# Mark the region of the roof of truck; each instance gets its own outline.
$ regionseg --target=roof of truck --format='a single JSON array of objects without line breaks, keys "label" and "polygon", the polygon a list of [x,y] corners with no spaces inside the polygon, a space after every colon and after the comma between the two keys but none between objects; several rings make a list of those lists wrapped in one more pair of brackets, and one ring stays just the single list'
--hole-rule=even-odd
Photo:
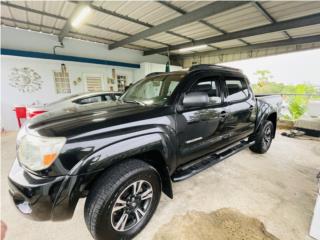
[{"label": "roof of truck", "polygon": [[190,73],[195,71],[208,70],[213,70],[223,72],[231,72],[236,73],[243,74],[242,70],[235,68],[225,66],[210,64],[197,64],[199,65],[194,65],[188,69],[183,69],[178,71],[166,72],[154,72],[147,75],[145,76],[147,77],[160,75],[179,74],[183,74]]},{"label": "roof of truck", "polygon": [[240,69],[224,66],[212,64],[197,64],[199,65],[194,65],[191,67],[189,69],[190,73],[191,71],[204,70],[214,70],[230,72],[230,71],[235,72],[242,73],[242,71]]}]

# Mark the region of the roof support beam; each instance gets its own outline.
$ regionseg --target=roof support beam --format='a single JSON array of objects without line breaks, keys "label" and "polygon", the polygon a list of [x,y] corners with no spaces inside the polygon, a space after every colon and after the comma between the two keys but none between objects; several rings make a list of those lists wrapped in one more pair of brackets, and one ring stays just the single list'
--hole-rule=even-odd
[{"label": "roof support beam", "polygon": [[[167,1],[157,1],[161,4],[172,10],[173,10],[183,15],[187,13],[187,12],[182,9],[181,9],[173,4]],[[203,20],[199,20],[198,22],[202,23],[202,24],[207,26],[207,27],[211,28],[220,33],[225,33],[227,32],[215,26],[214,25]]]},{"label": "roof support beam", "polygon": [[[167,1],[157,1],[161,4],[183,15],[184,14],[188,13],[182,9],[181,9],[173,4]],[[222,34],[226,34],[227,32],[204,20],[199,20],[198,22],[218,32]],[[246,45],[250,45],[250,44],[242,39],[239,39],[239,41],[240,41]],[[211,47],[215,47],[213,46],[208,46]]]},{"label": "roof support beam", "polygon": [[78,3],[75,9],[72,13],[70,17],[65,24],[58,37],[59,42],[63,43],[64,36],[65,38],[72,29],[72,27],[71,23],[73,20],[80,12],[85,6],[88,6],[88,3],[84,2],[80,2],[82,3]]},{"label": "roof support beam", "polygon": [[202,19],[231,9],[249,3],[246,1],[227,1],[221,2],[217,1],[188,13],[168,21],[160,24],[149,29],[145,30],[125,39],[110,45],[108,49],[113,49],[139,40],[163,32],[165,32],[176,27],[187,24],[192,22],[201,20]]},{"label": "roof support beam", "polygon": [[[250,29],[242,30],[235,32],[229,33],[222,35],[211,37],[199,40],[192,42],[181,44],[176,45],[169,47],[169,50],[177,50],[183,48],[200,45],[207,44],[211,44],[219,42],[231,40],[248,37],[258,35],[274,32],[287,30],[289,29],[307,26],[318,24],[320,24],[320,13],[312,15],[284,21],[271,24],[252,28]],[[161,48],[144,52],[144,55],[149,55],[163,52],[168,51],[168,48]]]},{"label": "roof support beam", "polygon": [[[288,39],[271,42],[255,44],[253,44],[249,46],[236,47],[205,52],[206,53],[197,53],[196,55],[199,56],[212,56],[217,55],[232,54],[242,52],[259,49],[274,47],[286,46],[293,45],[301,44],[310,43],[320,42],[320,35],[316,35],[314,36],[304,37]],[[195,55],[196,54],[187,54],[185,55],[178,55],[182,58],[189,57],[194,57]]]},{"label": "roof support beam", "polygon": [[[261,3],[253,1],[252,3],[261,14],[271,23],[275,23],[277,22],[271,15],[262,5]],[[288,31],[284,31],[284,32],[289,39],[291,39],[291,36],[286,32]]]}]

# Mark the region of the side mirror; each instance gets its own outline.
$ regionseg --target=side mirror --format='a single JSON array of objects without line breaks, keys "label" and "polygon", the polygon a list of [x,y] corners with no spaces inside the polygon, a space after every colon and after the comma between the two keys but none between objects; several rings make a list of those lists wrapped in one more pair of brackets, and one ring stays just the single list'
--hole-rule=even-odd
[{"label": "side mirror", "polygon": [[192,92],[187,94],[186,94],[183,99],[183,107],[188,107],[186,108],[195,107],[200,107],[207,106],[209,103],[209,98],[207,93],[201,92]]}]

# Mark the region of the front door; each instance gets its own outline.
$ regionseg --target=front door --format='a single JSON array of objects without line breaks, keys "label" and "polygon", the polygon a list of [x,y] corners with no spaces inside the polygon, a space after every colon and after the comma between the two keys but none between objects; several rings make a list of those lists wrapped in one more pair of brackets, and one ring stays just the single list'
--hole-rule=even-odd
[{"label": "front door", "polygon": [[182,164],[198,158],[212,152],[216,144],[220,142],[222,137],[220,133],[222,125],[220,114],[224,111],[220,88],[220,76],[213,76],[200,79],[191,86],[187,93],[192,92],[204,92],[208,94],[209,98],[209,102],[208,106],[199,108],[187,109],[182,110],[181,112],[177,114],[177,126],[178,132],[180,164]]}]

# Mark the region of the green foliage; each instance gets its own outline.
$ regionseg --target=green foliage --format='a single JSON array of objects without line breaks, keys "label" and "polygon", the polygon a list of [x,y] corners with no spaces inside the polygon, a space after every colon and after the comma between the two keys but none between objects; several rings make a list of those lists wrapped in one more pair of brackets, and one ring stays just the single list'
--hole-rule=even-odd
[{"label": "green foliage", "polygon": [[[271,81],[272,77],[270,71],[266,70],[259,70],[254,74],[258,75],[258,79],[259,79],[257,84],[253,84],[253,91],[257,94],[313,94],[317,94],[317,89],[313,85],[309,84],[304,84],[290,85]],[[306,96],[293,95],[291,96],[286,96],[284,100],[288,102],[288,109],[290,113],[290,116],[285,116],[286,119],[290,119],[294,120],[297,119],[305,113],[308,102],[310,97]]]},{"label": "green foliage", "polygon": [[293,96],[295,97],[291,97],[289,101],[289,111],[293,120],[297,119],[305,113],[308,101],[308,98],[304,96]]}]

